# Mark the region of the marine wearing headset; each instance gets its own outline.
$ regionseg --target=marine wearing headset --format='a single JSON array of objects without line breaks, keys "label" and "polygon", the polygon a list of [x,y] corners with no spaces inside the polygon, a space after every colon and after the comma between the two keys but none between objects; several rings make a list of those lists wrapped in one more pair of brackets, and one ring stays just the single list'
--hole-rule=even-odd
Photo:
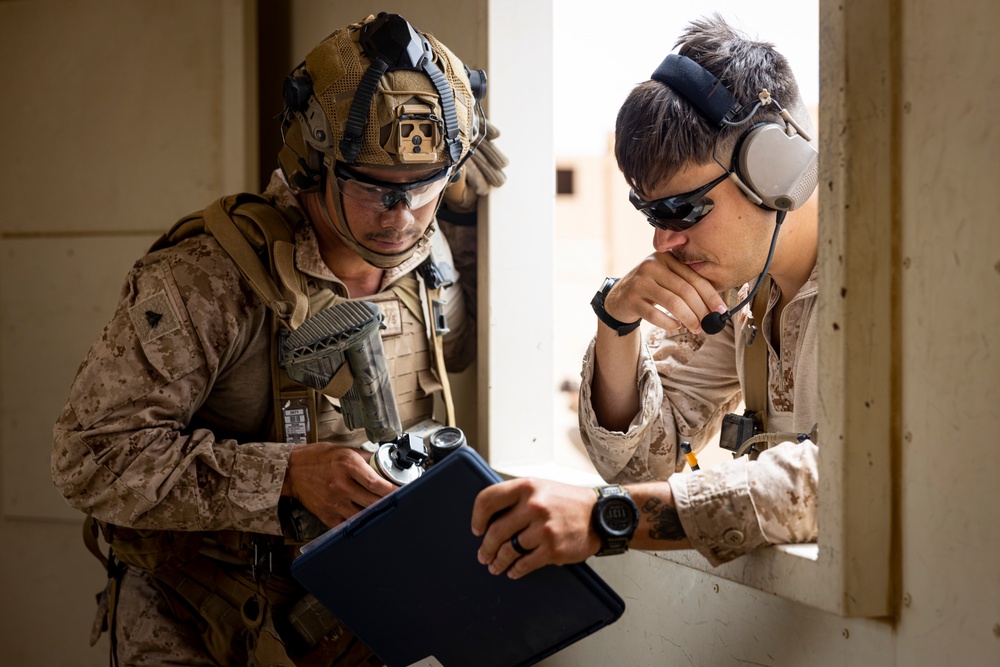
[{"label": "marine wearing headset", "polygon": [[[748,41],[717,15],[690,23],[678,43],[678,53],[669,55],[648,80],[632,90],[617,117],[615,154],[631,190],[630,200],[654,228],[654,252],[619,280],[607,278],[592,301],[599,327],[585,358],[579,410],[582,437],[600,475],[613,485],[594,490],[529,479],[511,481],[484,490],[477,499],[471,527],[483,540],[478,557],[493,573],[519,577],[547,563],[577,562],[589,556],[623,553],[628,547],[657,550],[695,548],[715,566],[767,544],[815,541],[817,533],[816,361],[817,227],[814,206],[807,205],[817,183],[817,160],[807,114],[788,63],[770,44]],[[737,458],[712,468],[684,472],[684,444],[699,452],[723,425],[723,443]],[[743,398],[750,412],[729,415]],[[654,326],[644,338],[638,329],[641,319]],[[734,289],[737,295],[728,302],[722,292]]]},{"label": "marine wearing headset", "polygon": [[[397,15],[381,14],[335,32],[313,49],[285,81],[280,164],[262,198],[246,194],[226,198],[180,221],[130,272],[116,313],[81,367],[54,430],[53,479],[68,501],[94,519],[93,546],[98,525],[113,549],[94,634],[111,629],[113,660],[130,665],[368,665],[380,662],[290,578],[288,568],[298,546],[395,489],[368,464],[375,444],[345,427],[338,401],[291,382],[283,371],[279,341],[312,314],[349,298],[375,302],[384,317],[383,344],[404,429],[413,430],[434,416],[434,394],[444,393],[445,421],[453,421],[446,371],[463,369],[475,357],[474,253],[474,229],[440,223],[444,201],[467,220],[480,194],[503,182],[504,157],[488,141],[496,136],[479,103],[485,92],[485,73],[470,70],[445,46]],[[460,233],[464,245],[454,253],[440,226]],[[330,576],[375,576],[360,568]]]}]

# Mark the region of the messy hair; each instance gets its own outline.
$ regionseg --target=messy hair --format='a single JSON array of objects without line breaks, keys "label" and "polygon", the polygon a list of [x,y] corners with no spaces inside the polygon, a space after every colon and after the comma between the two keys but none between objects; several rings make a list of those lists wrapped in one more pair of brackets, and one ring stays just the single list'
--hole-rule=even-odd
[{"label": "messy hair", "polygon": [[[632,90],[618,113],[616,124],[615,157],[628,183],[639,193],[647,195],[663,181],[671,178],[684,167],[708,164],[715,156],[727,168],[731,166],[732,153],[740,136],[754,124],[767,121],[782,122],[774,106],[763,107],[754,115],[751,123],[738,126],[715,127],[681,95],[665,84],[650,80],[638,85]],[[814,134],[795,79],[788,62],[770,43],[751,40],[728,24],[717,12],[713,16],[691,21],[675,45],[679,54],[692,59],[715,76],[744,107],[744,114],[751,109],[762,89],[766,89],[809,134]]]}]

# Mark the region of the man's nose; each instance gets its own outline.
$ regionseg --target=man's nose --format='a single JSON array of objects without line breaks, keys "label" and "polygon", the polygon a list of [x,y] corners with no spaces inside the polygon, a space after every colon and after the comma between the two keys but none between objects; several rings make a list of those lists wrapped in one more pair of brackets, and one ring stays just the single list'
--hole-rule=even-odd
[{"label": "man's nose", "polygon": [[405,200],[399,200],[393,207],[382,212],[379,217],[379,222],[382,227],[390,227],[398,229],[402,229],[412,224],[415,219],[413,213],[408,204]]},{"label": "man's nose", "polygon": [[680,246],[687,242],[686,235],[682,232],[677,232],[655,228],[653,240],[654,249],[658,252],[664,252]]}]

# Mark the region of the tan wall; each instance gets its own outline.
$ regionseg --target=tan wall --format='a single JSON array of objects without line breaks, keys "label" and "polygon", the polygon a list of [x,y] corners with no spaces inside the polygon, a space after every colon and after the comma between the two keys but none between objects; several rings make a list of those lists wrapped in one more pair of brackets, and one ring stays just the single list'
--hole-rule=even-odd
[{"label": "tan wall", "polygon": [[0,191],[0,449],[2,456],[0,551],[0,665],[107,665],[106,641],[99,650],[86,650],[95,597],[105,578],[98,563],[80,545],[81,516],[67,507],[52,485],[48,467],[52,425],[78,364],[110,316],[128,267],[166,225],[231,189],[247,187],[247,175],[257,168],[255,150],[245,134],[255,121],[248,100],[246,20],[244,3],[232,0],[158,2],[49,0],[0,3],[0,155],[4,156]]}]

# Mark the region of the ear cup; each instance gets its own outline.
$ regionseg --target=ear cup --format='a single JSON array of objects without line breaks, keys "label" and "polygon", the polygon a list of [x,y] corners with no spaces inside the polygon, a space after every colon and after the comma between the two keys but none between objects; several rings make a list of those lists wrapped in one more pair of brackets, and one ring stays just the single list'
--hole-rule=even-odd
[{"label": "ear cup", "polygon": [[798,134],[787,135],[782,125],[768,122],[755,125],[742,136],[734,152],[734,171],[747,187],[759,196],[763,205],[770,209],[790,211],[796,209],[806,202],[816,186],[818,177],[818,152]]},{"label": "ear cup", "polygon": [[279,164],[288,182],[298,190],[304,192],[316,191],[322,188],[324,172],[323,163],[323,153],[332,147],[333,136],[328,120],[313,94],[313,80],[303,64],[284,79],[283,96],[286,107],[282,121],[283,146],[278,155]]},{"label": "ear cup", "polygon": [[307,104],[309,98],[313,93],[313,87],[312,80],[307,71],[303,68],[290,74],[284,79],[282,92],[284,101],[286,106],[296,111],[303,111]]},{"label": "ear cup", "polygon": [[288,183],[301,192],[317,191],[322,188],[323,167],[320,154],[309,146],[302,135],[302,125],[296,116],[283,120],[283,130],[284,142],[278,156],[278,161]]}]

